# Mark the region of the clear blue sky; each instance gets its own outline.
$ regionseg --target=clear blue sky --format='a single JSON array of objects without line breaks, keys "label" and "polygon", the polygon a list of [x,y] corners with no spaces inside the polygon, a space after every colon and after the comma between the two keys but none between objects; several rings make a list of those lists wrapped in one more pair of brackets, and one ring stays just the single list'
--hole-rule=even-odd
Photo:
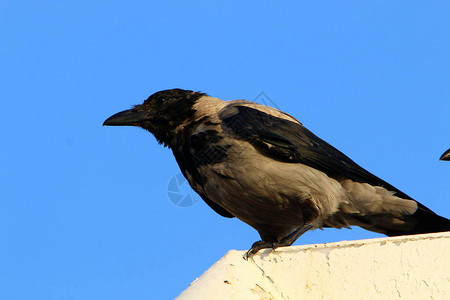
[{"label": "clear blue sky", "polygon": [[[446,217],[450,217],[450,163],[438,161],[439,156],[450,147],[449,129],[450,93],[450,3],[446,1],[228,1],[224,4],[208,1],[0,1],[0,74],[2,106],[0,120],[2,126],[0,187],[0,299],[171,299],[230,249],[247,250],[259,237],[255,230],[239,221],[221,218],[200,201],[183,209],[168,199],[168,184],[180,171],[170,151],[158,145],[151,135],[137,128],[100,126],[106,117],[142,101],[157,90],[177,87],[202,91],[223,99],[253,99],[262,91],[279,107],[300,119],[308,128],[366,168]],[[319,243],[381,236],[355,228],[351,230],[318,230],[302,236],[296,244]],[[182,186],[180,194],[189,192]]]}]

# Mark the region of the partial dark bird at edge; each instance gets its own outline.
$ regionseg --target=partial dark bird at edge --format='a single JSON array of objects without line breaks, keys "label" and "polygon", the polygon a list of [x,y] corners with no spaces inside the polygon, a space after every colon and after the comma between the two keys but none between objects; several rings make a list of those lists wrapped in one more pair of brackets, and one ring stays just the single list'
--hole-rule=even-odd
[{"label": "partial dark bird at edge", "polygon": [[440,158],[440,160],[446,161],[450,161],[450,149],[448,149],[445,153],[444,152]]}]

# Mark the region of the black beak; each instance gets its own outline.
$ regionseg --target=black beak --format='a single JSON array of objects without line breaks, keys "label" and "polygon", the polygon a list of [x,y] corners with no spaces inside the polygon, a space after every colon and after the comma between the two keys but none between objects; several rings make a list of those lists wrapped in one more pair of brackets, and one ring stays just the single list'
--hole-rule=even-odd
[{"label": "black beak", "polygon": [[113,115],[104,121],[103,126],[135,126],[139,124],[141,122],[149,119],[148,112],[140,111],[135,111],[131,109],[130,110],[126,110]]},{"label": "black beak", "polygon": [[446,161],[450,161],[450,149],[448,149],[440,158],[440,160]]}]

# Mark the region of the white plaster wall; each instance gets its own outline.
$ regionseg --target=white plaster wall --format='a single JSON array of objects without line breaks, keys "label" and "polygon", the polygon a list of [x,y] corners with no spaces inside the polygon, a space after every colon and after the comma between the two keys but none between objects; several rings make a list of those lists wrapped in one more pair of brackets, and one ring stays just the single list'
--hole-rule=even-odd
[{"label": "white plaster wall", "polygon": [[279,248],[274,251],[270,250],[261,251],[246,262],[243,258],[245,251],[231,250],[185,290],[177,299],[181,300],[216,299],[374,299],[437,299],[450,300],[450,232],[440,233],[342,242]]}]

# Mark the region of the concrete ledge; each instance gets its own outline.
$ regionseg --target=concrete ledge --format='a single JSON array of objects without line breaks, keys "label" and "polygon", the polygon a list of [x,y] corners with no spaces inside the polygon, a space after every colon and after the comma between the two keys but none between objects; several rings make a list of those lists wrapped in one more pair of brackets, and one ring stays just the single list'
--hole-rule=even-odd
[{"label": "concrete ledge", "polygon": [[231,250],[200,277],[193,282],[177,299],[183,300],[200,299],[371,299],[450,299],[450,232],[341,242],[280,248],[274,251],[265,249],[247,261],[242,258],[245,252]]}]

